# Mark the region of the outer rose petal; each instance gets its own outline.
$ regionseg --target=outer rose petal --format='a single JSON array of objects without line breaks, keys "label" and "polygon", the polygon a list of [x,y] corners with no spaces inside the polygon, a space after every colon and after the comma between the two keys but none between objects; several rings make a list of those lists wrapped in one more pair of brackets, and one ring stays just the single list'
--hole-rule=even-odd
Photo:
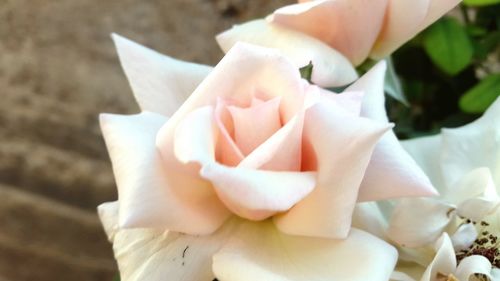
[{"label": "outer rose petal", "polygon": [[388,129],[389,125],[379,124],[364,118],[340,115],[332,103],[318,103],[307,109],[304,127],[304,141],[309,144],[317,160],[318,181],[314,191],[286,213],[275,217],[275,221],[279,229],[288,234],[334,238],[346,238],[351,225],[351,217],[357,197],[358,189],[375,144],[378,140]]},{"label": "outer rose petal", "polygon": [[115,43],[122,66],[127,76],[135,97],[142,110],[155,112],[167,116],[171,116],[193,91],[198,85],[210,72],[212,68],[208,66],[181,61],[158,53],[154,51],[122,37],[114,33],[112,36]]},{"label": "outer rose petal", "polygon": [[268,221],[257,223],[245,223],[220,251],[214,257],[213,270],[218,280],[225,281],[252,281],[256,280],[277,281],[343,280],[356,281],[383,281],[388,280],[397,259],[397,252],[392,246],[377,238],[354,228],[345,240],[336,240],[285,235],[279,231]]},{"label": "outer rose petal", "polygon": [[116,206],[119,202],[109,202],[99,206],[99,214],[105,229],[115,229],[116,233],[111,238],[122,281],[156,281],[171,280],[188,281],[213,280],[215,276],[212,272],[212,257],[226,241],[233,232],[235,226],[238,222],[233,220],[227,223],[215,233],[209,236],[194,236],[157,229],[118,229]]},{"label": "outer rose petal", "polygon": [[121,227],[147,227],[166,228],[171,230],[197,234],[213,232],[225,221],[229,214],[217,197],[210,185],[202,180],[188,176],[184,173],[178,173],[173,177],[167,174],[162,160],[155,146],[155,140],[158,129],[168,120],[163,115],[145,112],[137,115],[125,116],[106,114],[100,115],[101,127],[111,159],[118,188],[120,207],[119,222]]},{"label": "outer rose petal", "polygon": [[381,59],[389,55],[402,45],[445,14],[458,4],[461,0],[422,0],[418,1],[404,0],[391,0],[388,8],[388,12],[386,16],[386,22],[370,56],[375,59]]},{"label": "outer rose petal", "polygon": [[242,217],[253,220],[262,220],[278,212],[286,211],[312,191],[316,183],[316,173],[312,172],[278,172],[261,170],[249,169],[239,167],[233,168],[215,163],[213,164],[204,166],[200,173],[205,178],[211,181],[219,197],[226,205],[230,210]]},{"label": "outer rose petal", "polygon": [[[393,198],[414,196],[413,197],[434,195],[437,194],[429,179],[407,152],[403,148],[392,130],[383,136],[376,146],[360,188],[359,201],[370,201]],[[386,62],[380,62],[352,85],[345,90],[348,91],[365,91],[364,101],[362,105],[361,116],[367,117],[378,121],[387,122],[387,115],[385,109],[385,102],[383,86],[386,67]]]},{"label": "outer rose petal", "polygon": [[344,56],[322,42],[305,34],[298,32],[269,23],[264,20],[254,20],[234,27],[216,36],[217,41],[225,53],[239,41],[251,43],[267,47],[279,49],[283,54],[291,59],[297,68],[305,66],[310,62],[315,66],[312,75],[312,81],[316,84],[324,87],[339,86],[345,85],[353,81],[357,78],[357,73],[349,61]]},{"label": "outer rose petal", "polygon": [[275,11],[272,17],[273,22],[312,36],[324,42],[348,57],[353,64],[358,65],[362,63],[368,56],[382,27],[388,0],[319,0],[286,6]]},{"label": "outer rose petal", "polygon": [[460,0],[430,0],[430,4],[426,18],[424,20],[420,25],[419,30],[417,30],[417,33],[423,30],[430,25],[440,18],[456,6],[462,1]]},{"label": "outer rose petal", "polygon": [[403,199],[399,201],[394,210],[390,221],[388,234],[391,239],[401,245],[407,247],[419,247],[436,241],[449,223],[453,217],[454,206],[433,199],[423,198],[414,198],[410,199]]},{"label": "outer rose petal", "polygon": [[376,43],[371,53],[371,57],[378,59],[383,59],[408,40],[417,34],[420,29],[419,27],[426,17],[431,0],[420,0],[416,1],[412,0],[391,0],[388,5],[385,17],[385,21]]},{"label": "outer rose petal", "polygon": [[460,177],[477,167],[488,167],[492,174],[493,180],[498,188],[500,184],[500,98],[497,99],[484,114],[481,118],[467,125],[453,129],[442,129],[442,156],[441,160],[443,173],[446,184],[450,186],[458,181]]}]

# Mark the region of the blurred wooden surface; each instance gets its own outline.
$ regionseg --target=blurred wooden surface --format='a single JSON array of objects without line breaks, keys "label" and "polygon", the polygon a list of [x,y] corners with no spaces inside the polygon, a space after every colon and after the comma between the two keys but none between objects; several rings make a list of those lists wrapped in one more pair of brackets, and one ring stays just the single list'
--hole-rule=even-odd
[{"label": "blurred wooden surface", "polygon": [[67,280],[104,281],[111,280],[116,271],[110,244],[106,240],[96,215],[96,207],[99,203],[115,199],[116,191],[107,154],[98,127],[97,116],[99,112],[134,113],[139,111],[120,67],[109,34],[115,32],[162,52],[182,59],[210,64],[216,63],[222,55],[213,39],[214,35],[235,23],[266,15],[276,8],[292,1],[288,0],[108,0],[71,1],[53,0],[38,1],[24,0],[2,0],[0,6],[0,281],[46,281]]}]

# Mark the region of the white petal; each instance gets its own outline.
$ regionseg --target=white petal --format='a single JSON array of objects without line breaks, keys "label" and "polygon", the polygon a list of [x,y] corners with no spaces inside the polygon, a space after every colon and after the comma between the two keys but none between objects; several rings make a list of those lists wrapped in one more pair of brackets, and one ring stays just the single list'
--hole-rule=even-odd
[{"label": "white petal", "polygon": [[481,118],[465,126],[454,129],[442,129],[442,144],[443,148],[441,162],[446,184],[451,185],[455,184],[462,176],[477,167],[486,167],[490,169],[494,182],[498,189],[500,185],[500,98],[497,99],[484,114]]},{"label": "white petal", "polygon": [[[161,158],[155,145],[156,135],[159,129],[168,119],[163,116],[155,113],[145,112],[140,114],[128,116],[105,114],[100,115],[101,127],[112,163],[114,175],[117,183],[120,207],[119,217],[120,227],[153,227],[162,228],[189,233],[204,234],[213,232],[226,220],[229,214],[208,183],[186,174],[178,173],[173,177],[167,175],[165,168],[165,163]],[[186,182],[197,187],[189,189]]]},{"label": "white petal", "polygon": [[107,202],[99,205],[97,209],[98,209],[98,214],[104,229],[109,241],[113,242],[115,234],[116,234],[119,228],[118,225],[118,220],[119,204],[117,200],[113,202]]},{"label": "white petal", "polygon": [[453,187],[449,189],[445,197],[448,201],[457,205],[457,212],[460,216],[465,217],[474,221],[479,221],[484,217],[493,212],[500,204],[500,199],[498,195],[489,169],[484,167],[472,170],[468,173],[457,183]]},{"label": "white petal", "polygon": [[[388,131],[380,140],[375,148],[364,178],[360,188],[359,201],[370,201],[393,198],[404,197],[429,196],[437,194],[428,178],[407,152],[403,149],[393,131]],[[386,67],[385,61],[380,62],[352,85],[345,90],[348,91],[364,91],[365,94],[362,106],[361,116],[384,122],[388,120],[385,108],[385,102],[383,86]]]},{"label": "white petal", "polygon": [[456,252],[466,249],[473,244],[473,243],[476,239],[478,234],[476,229],[474,225],[471,223],[467,223],[469,224],[464,224],[460,226],[459,227],[455,233],[450,237],[453,245]]},{"label": "white petal", "polygon": [[317,39],[308,36],[302,33],[281,27],[275,24],[269,23],[264,20],[254,20],[234,27],[218,35],[216,38],[223,51],[227,52],[236,42],[240,41],[278,49],[286,56],[290,58],[295,64],[297,68],[305,66],[311,61],[313,65],[312,80],[315,84],[325,87],[338,86],[345,85],[353,81],[357,78],[357,74],[354,68],[348,60],[341,54]]},{"label": "white petal", "polygon": [[398,271],[394,271],[391,275],[390,281],[415,281],[417,280],[413,278],[407,274],[403,272]]},{"label": "white petal", "polygon": [[171,116],[194,90],[198,85],[210,72],[212,68],[208,66],[177,60],[154,51],[118,35],[113,33],[112,37],[115,43],[122,66],[127,76],[135,97],[142,110],[155,112],[167,116]]},{"label": "white petal", "polygon": [[213,271],[219,281],[253,281],[257,280],[276,281],[307,281],[316,280],[383,281],[388,280],[397,259],[397,253],[393,247],[383,241],[360,230],[352,229],[351,233],[346,240],[338,240],[290,236],[279,232],[270,221],[258,223],[245,223],[234,236],[214,257]]},{"label": "white petal", "polygon": [[491,274],[492,267],[490,262],[487,258],[477,255],[473,255],[475,256],[470,256],[463,259],[458,266],[455,273],[456,277],[460,280],[470,280],[469,278],[475,274],[482,274],[488,276],[491,280],[495,281],[495,279],[492,279]]},{"label": "white petal", "polygon": [[430,263],[422,277],[421,281],[435,281],[438,274],[447,276],[450,274],[454,273],[456,266],[456,260],[455,253],[451,241],[449,237],[446,233],[445,232],[435,244],[436,254],[432,262]]},{"label": "white petal", "polygon": [[365,202],[356,204],[353,215],[352,223],[352,227],[354,227],[368,232],[382,239],[387,240],[387,234],[388,222],[376,202]]},{"label": "white petal", "polygon": [[[215,233],[209,236],[194,236],[158,229],[119,229],[114,236],[113,247],[122,281],[156,281],[171,280],[188,281],[213,280],[215,276],[212,272],[212,257],[226,241],[233,232],[238,222],[232,219]],[[112,215],[101,217],[103,224],[109,228],[113,224],[117,227],[117,222],[109,219]],[[112,204],[102,204],[99,212],[108,214],[113,212]]]},{"label": "white petal", "polygon": [[401,141],[401,143],[404,148],[412,157],[429,178],[440,193],[446,192],[446,188],[441,170],[440,160],[441,146],[441,136],[439,135],[422,137]]},{"label": "white petal", "polygon": [[389,237],[401,245],[409,247],[416,247],[431,243],[437,240],[445,228],[450,222],[453,215],[454,206],[433,199],[423,198],[407,198],[398,202],[391,218],[389,226]]}]

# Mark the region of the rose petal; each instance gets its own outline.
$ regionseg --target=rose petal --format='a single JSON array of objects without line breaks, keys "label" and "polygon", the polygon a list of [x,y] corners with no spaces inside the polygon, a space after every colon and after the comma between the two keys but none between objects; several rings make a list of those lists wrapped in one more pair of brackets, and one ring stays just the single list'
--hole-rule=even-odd
[{"label": "rose petal", "polygon": [[388,1],[386,0],[375,1],[365,0],[320,0],[286,6],[275,11],[272,18],[273,22],[314,37],[322,41],[343,54],[355,65],[361,64],[367,57],[374,44],[378,34],[381,30]]},{"label": "rose petal", "polygon": [[443,173],[446,184],[450,186],[454,184],[459,180],[461,176],[478,167],[485,167],[489,168],[496,186],[500,186],[500,154],[500,98],[497,99],[484,114],[481,118],[467,125],[453,129],[442,129],[442,155],[441,160]]},{"label": "rose petal", "polygon": [[[126,116],[102,114],[100,118],[101,127],[111,159],[118,188],[120,207],[120,227],[150,227],[165,228],[177,231],[200,234],[213,232],[225,221],[229,214],[207,182],[188,176],[184,173],[178,173],[173,177],[166,173],[165,166],[155,146],[155,138],[158,130],[168,120],[164,116],[153,113],[146,112],[136,115]],[[178,171],[174,170],[170,173]]]},{"label": "rose petal", "polygon": [[245,281],[263,280],[270,281],[278,280],[283,281],[340,280],[358,281],[365,280],[377,281],[388,280],[397,259],[397,252],[392,246],[377,238],[354,228],[346,240],[336,240],[285,235],[279,231],[268,221],[257,223],[245,223],[220,251],[214,256],[213,270],[218,280]]},{"label": "rose petal", "polygon": [[441,135],[430,136],[422,137],[406,140],[400,142],[404,148],[411,156],[415,160],[419,166],[430,179],[433,184],[440,193],[446,193],[448,187],[445,185],[441,169],[440,161],[441,147]]},{"label": "rose petal", "polygon": [[212,68],[208,66],[177,60],[154,51],[118,35],[113,33],[112,37],[115,43],[122,66],[127,76],[135,97],[142,110],[155,112],[167,116],[171,116],[193,91],[198,85],[210,72]]},{"label": "rose petal", "polygon": [[228,109],[232,117],[234,126],[234,138],[237,145],[244,155],[248,155],[257,147],[261,144],[277,131],[281,128],[281,124],[279,112],[280,101],[280,97],[277,97],[261,104],[244,108],[233,106],[229,106]]},{"label": "rose petal", "polygon": [[439,274],[446,276],[450,274],[454,273],[456,266],[456,259],[452,244],[450,239],[447,233],[443,233],[442,235],[436,243],[435,247],[436,251],[436,254],[433,260],[429,265],[423,275],[420,281],[435,281],[438,275]]},{"label": "rose petal", "polygon": [[463,259],[458,266],[455,273],[456,277],[460,280],[470,280],[469,278],[475,274],[479,274],[486,275],[491,280],[497,280],[492,278],[491,274],[492,266],[490,262],[487,258],[477,255],[469,256]]},{"label": "rose petal", "polygon": [[304,113],[300,112],[272,136],[248,155],[244,160],[239,163],[238,167],[258,169],[277,171],[300,171],[301,167],[301,153],[302,135],[304,119]]},{"label": "rose petal", "polygon": [[412,198],[410,199],[403,199],[399,201],[394,210],[390,220],[388,234],[391,239],[401,245],[407,247],[419,247],[433,242],[437,240],[445,228],[450,222],[453,217],[454,206],[449,204],[432,199],[426,198]]},{"label": "rose petal", "polygon": [[[429,179],[407,152],[402,147],[393,131],[390,131],[383,136],[376,146],[371,159],[360,189],[358,201],[372,201],[384,199],[403,197],[414,197],[436,195],[436,192]],[[345,90],[348,91],[364,91],[365,95],[362,107],[361,116],[366,117],[383,122],[387,122],[387,115],[385,109],[385,103],[383,86],[386,67],[386,62],[380,62],[352,85]]]},{"label": "rose petal", "polygon": [[498,195],[489,169],[484,167],[472,170],[468,173],[445,194],[444,198],[446,198],[448,202],[458,205],[457,210],[458,214],[474,221],[479,221],[484,217],[495,210],[500,204],[500,199]]},{"label": "rose petal", "polygon": [[104,229],[109,241],[112,243],[116,234],[119,230],[118,220],[119,208],[119,204],[118,200],[113,202],[108,202],[100,204],[97,208],[99,217]]},{"label": "rose petal", "polygon": [[235,166],[239,164],[244,158],[243,154],[234,141],[233,137],[234,133],[234,127],[231,116],[227,108],[226,102],[219,98],[217,101],[215,111],[215,118],[217,126],[219,130],[218,140],[216,150],[216,157],[219,162],[226,165],[231,166]]},{"label": "rose petal", "polygon": [[298,32],[269,23],[264,20],[254,20],[234,27],[216,36],[216,40],[224,52],[228,52],[237,42],[246,42],[267,47],[279,49],[282,53],[294,62],[296,68],[303,67],[311,61],[313,65],[312,80],[314,83],[323,87],[342,86],[354,81],[357,77],[357,73],[349,61],[341,54],[317,39],[313,38],[302,33]]},{"label": "rose petal", "polygon": [[417,34],[420,30],[420,26],[427,15],[431,0],[421,0],[417,1],[411,0],[393,0],[388,2],[388,5],[385,17],[385,21],[376,43],[371,53],[371,57],[377,59],[383,59],[407,41]]},{"label": "rose petal", "polygon": [[420,25],[418,29],[415,34],[423,30],[436,21],[455,7],[462,1],[460,0],[430,0],[430,4],[428,10],[427,16]]},{"label": "rose petal", "polygon": [[473,223],[467,223],[469,224],[464,224],[459,226],[456,232],[450,237],[455,251],[457,252],[463,250],[467,249],[473,244],[476,239],[478,235],[476,228]]},{"label": "rose petal", "polygon": [[219,197],[226,205],[230,210],[242,217],[253,220],[262,220],[278,212],[286,211],[290,208],[305,196],[311,192],[315,185],[316,181],[316,174],[313,172],[279,172],[250,169],[238,167],[234,168],[221,165],[215,163],[203,167],[200,173],[204,178],[211,181]]},{"label": "rose petal", "polygon": [[334,104],[317,103],[307,110],[304,127],[304,134],[305,142],[309,143],[317,160],[318,174],[318,184],[312,193],[297,204],[290,211],[274,218],[278,228],[286,233],[300,235],[335,238],[345,238],[350,228],[352,214],[357,197],[358,189],[375,144],[378,140],[388,129],[389,125],[379,124],[368,119],[343,115],[338,113]]},{"label": "rose petal", "polygon": [[197,162],[201,164],[201,165],[216,161],[215,160],[216,126],[214,116],[214,109],[210,106],[205,106],[195,110],[186,116],[179,124],[176,128],[174,140],[174,152],[176,156],[182,163]]},{"label": "rose petal", "polygon": [[[215,277],[212,271],[212,257],[226,241],[233,232],[238,222],[233,220],[227,223],[215,233],[209,236],[194,236],[157,229],[121,229],[117,231],[112,240],[115,257],[118,263],[121,279],[125,281],[136,280],[163,281],[167,276],[169,280],[197,281],[202,280],[213,280]],[[106,229],[116,229],[118,222],[111,217],[117,217],[113,205],[118,202],[111,202],[99,206],[101,219]]]},{"label": "rose petal", "polygon": [[336,94],[326,90],[320,89],[322,102],[325,102],[325,100],[332,101],[337,104],[338,104],[340,108],[344,109],[345,113],[352,116],[359,116],[361,112],[361,108],[364,96],[364,92],[358,91],[351,91],[343,92],[340,94]]},{"label": "rose petal", "polygon": [[352,223],[352,227],[354,227],[368,232],[384,240],[387,240],[387,234],[388,222],[376,202],[365,202],[356,204],[353,214]]}]

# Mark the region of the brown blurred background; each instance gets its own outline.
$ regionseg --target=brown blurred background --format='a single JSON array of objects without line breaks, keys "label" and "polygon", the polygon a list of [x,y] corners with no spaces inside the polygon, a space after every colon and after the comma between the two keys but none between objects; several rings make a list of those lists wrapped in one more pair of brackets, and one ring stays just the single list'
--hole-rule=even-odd
[{"label": "brown blurred background", "polygon": [[126,113],[139,112],[121,69],[109,33],[115,32],[164,53],[186,60],[209,64],[215,64],[222,55],[213,39],[214,35],[235,23],[266,15],[279,6],[295,1],[288,0],[74,0],[0,0],[0,281],[112,280],[117,270],[112,255],[111,246],[106,239],[96,215],[96,207],[99,203],[116,199],[116,191],[109,161],[98,127],[97,115],[101,112]]}]

